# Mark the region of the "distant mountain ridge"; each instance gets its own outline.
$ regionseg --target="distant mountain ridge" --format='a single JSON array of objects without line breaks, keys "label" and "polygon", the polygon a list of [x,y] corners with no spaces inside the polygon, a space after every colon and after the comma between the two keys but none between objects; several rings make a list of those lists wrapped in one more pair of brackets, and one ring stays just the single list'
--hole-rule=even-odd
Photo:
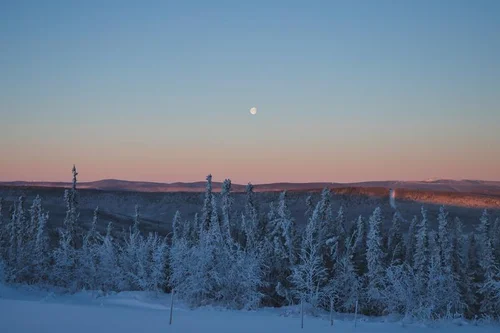
[{"label": "distant mountain ridge", "polygon": [[[452,192],[459,193],[469,193],[493,195],[500,195],[500,181],[465,180],[433,179],[432,180],[416,181],[371,181],[351,183],[318,182],[298,183],[285,182],[265,184],[258,184],[254,185],[254,190],[260,192],[289,190],[290,191],[312,191],[322,189],[326,187],[331,188],[384,188]],[[205,188],[205,181],[193,182],[177,182],[171,183],[132,181],[113,179],[105,179],[101,180],[88,182],[78,182],[79,189],[89,189],[113,191],[160,192],[202,192]],[[0,182],[0,186],[29,187],[70,187],[72,183],[66,182],[52,182],[36,181],[32,182],[24,181],[11,181],[9,182]],[[236,192],[241,192],[245,190],[245,185],[239,184],[233,184],[233,190]],[[213,187],[215,191],[220,190],[222,182],[213,182]]]}]

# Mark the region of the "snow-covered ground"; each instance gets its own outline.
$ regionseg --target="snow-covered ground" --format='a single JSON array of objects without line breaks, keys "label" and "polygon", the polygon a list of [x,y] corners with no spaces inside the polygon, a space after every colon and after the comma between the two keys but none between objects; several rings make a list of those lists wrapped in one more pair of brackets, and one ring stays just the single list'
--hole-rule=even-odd
[{"label": "snow-covered ground", "polygon": [[284,332],[355,332],[359,333],[370,332],[390,333],[395,332],[430,332],[453,331],[453,333],[491,333],[500,331],[500,326],[488,324],[475,325],[469,322],[442,322],[424,325],[416,323],[406,324],[384,318],[360,318],[355,328],[352,316],[336,316],[332,328],[326,314],[319,317],[306,316],[304,320],[304,329],[300,329],[300,318],[298,308],[291,307],[279,309],[263,309],[256,311],[231,311],[207,307],[194,310],[190,310],[179,302],[174,303],[173,324],[169,326],[170,295],[163,294],[157,295],[141,292],[124,292],[104,297],[92,292],[82,292],[75,295],[57,295],[53,293],[34,289],[5,287],[0,285],[0,332],[4,333],[31,332],[64,333],[68,332],[75,333],[114,332],[124,333],[183,332],[212,332],[223,333],[246,332],[271,333]]}]

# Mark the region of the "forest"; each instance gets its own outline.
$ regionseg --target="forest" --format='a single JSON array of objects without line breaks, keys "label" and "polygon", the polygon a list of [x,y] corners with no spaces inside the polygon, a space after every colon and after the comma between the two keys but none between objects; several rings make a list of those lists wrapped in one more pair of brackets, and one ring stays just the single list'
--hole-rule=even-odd
[{"label": "forest", "polygon": [[[234,210],[230,179],[224,180],[220,193],[213,192],[211,175],[207,176],[203,204],[194,218],[183,219],[181,211],[176,211],[169,235],[141,231],[141,213],[139,205],[135,207],[134,223],[128,229],[116,234],[111,223],[101,233],[99,208],[96,207],[90,228],[83,228],[80,218],[76,168],[74,166],[72,187],[64,192],[66,213],[55,240],[48,236],[47,224],[51,215],[43,209],[41,197],[37,197],[29,204],[22,195],[4,214],[0,197],[0,281],[11,284],[30,284],[72,293],[82,290],[96,290],[106,293],[135,290],[171,292],[191,306],[215,305],[235,309],[251,309],[267,306],[278,307],[303,302],[312,314],[321,309],[332,309],[338,312],[359,312],[373,316],[391,314],[421,319],[460,318],[500,318],[500,219],[483,212],[471,232],[466,232],[460,217],[451,217],[445,207],[441,207],[436,220],[429,218],[425,206],[410,222],[408,227],[403,227],[404,219],[396,208],[390,222],[384,221],[380,206],[369,215],[349,221],[342,206],[334,212],[331,189],[324,189],[318,201],[309,196],[305,214],[306,226],[298,226],[291,214],[286,192],[282,192],[277,200],[265,206],[257,201],[251,183],[246,186],[244,210]],[[382,228],[388,222],[391,228]]]}]

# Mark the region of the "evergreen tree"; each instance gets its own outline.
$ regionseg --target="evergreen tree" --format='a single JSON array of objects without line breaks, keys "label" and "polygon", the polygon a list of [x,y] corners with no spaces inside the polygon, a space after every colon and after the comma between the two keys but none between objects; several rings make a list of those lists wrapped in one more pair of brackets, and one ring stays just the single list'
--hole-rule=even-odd
[{"label": "evergreen tree", "polygon": [[359,300],[362,288],[362,281],[360,277],[357,273],[354,261],[355,240],[357,239],[357,229],[350,238],[346,238],[344,248],[346,249],[335,264],[334,275],[328,283],[327,292],[333,300],[335,305],[335,309],[339,309],[347,312],[354,311],[357,301]]},{"label": "evergreen tree", "polygon": [[359,276],[363,276],[367,273],[366,250],[367,238],[368,232],[368,228],[366,220],[360,215],[356,222],[356,234],[355,232],[356,238],[354,244],[354,262],[356,270]]},{"label": "evergreen tree", "polygon": [[415,249],[413,263],[413,267],[416,279],[416,286],[418,294],[422,297],[420,301],[422,307],[425,303],[425,298],[429,277],[429,260],[430,256],[428,240],[428,227],[427,212],[422,206],[421,211],[422,218],[416,227],[416,236]]},{"label": "evergreen tree", "polygon": [[120,273],[118,267],[118,263],[116,251],[112,235],[112,223],[109,223],[107,227],[105,237],[100,236],[101,240],[97,255],[99,264],[99,268],[97,272],[97,279],[100,289],[106,292],[118,289],[119,285],[123,287],[124,283],[119,281],[122,275]]},{"label": "evergreen tree", "polygon": [[71,246],[76,249],[77,235],[76,236],[77,231],[79,215],[78,199],[77,186],[77,176],[78,174],[75,166],[73,166],[72,172],[73,176],[71,189],[65,191],[64,198],[66,205],[66,215],[64,221],[64,225],[65,231],[69,234],[65,237],[68,239],[71,239]]},{"label": "evergreen tree", "polygon": [[235,229],[231,217],[233,201],[231,190],[231,179],[225,179],[222,185],[221,196],[221,201],[222,223],[222,233],[225,238],[230,241],[232,236],[231,233],[231,229]]},{"label": "evergreen tree", "polygon": [[392,225],[389,231],[387,247],[389,258],[390,263],[395,265],[402,264],[404,259],[405,253],[404,246],[403,237],[401,229],[402,217],[398,210],[393,214]]},{"label": "evergreen tree", "polygon": [[38,196],[33,205],[37,207],[36,209],[32,209],[32,214],[38,215],[34,220],[32,217],[32,223],[36,223],[34,232],[34,236],[32,249],[33,249],[31,260],[32,260],[33,274],[33,279],[35,282],[42,283],[47,281],[49,277],[50,252],[49,251],[49,239],[46,227],[47,222],[49,218],[49,214],[42,211],[41,205],[41,201]]},{"label": "evergreen tree", "polygon": [[467,273],[470,284],[471,292],[468,296],[468,311],[471,317],[477,315],[479,311],[479,305],[480,297],[478,288],[480,285],[480,277],[479,272],[480,270],[478,258],[478,247],[477,243],[478,241],[476,236],[473,232],[469,234],[467,239],[468,243],[467,247],[468,251],[467,256]]},{"label": "evergreen tree", "polygon": [[7,255],[8,241],[8,231],[6,223],[4,222],[3,213],[3,199],[4,198],[0,197],[0,260],[3,266],[5,264],[3,263],[6,259]]},{"label": "evergreen tree", "polygon": [[210,173],[206,178],[207,183],[206,184],[204,203],[203,205],[201,219],[201,228],[204,230],[208,230],[212,219],[213,210],[212,212],[212,196],[213,198],[212,189],[212,176]]},{"label": "evergreen tree", "polygon": [[480,310],[482,314],[491,315],[496,315],[496,290],[494,282],[500,280],[498,269],[495,264],[494,251],[491,241],[490,233],[489,215],[485,209],[480,219],[480,223],[477,229],[477,236],[479,241],[477,249],[478,250],[479,278],[479,293],[481,297],[481,303]]},{"label": "evergreen tree", "polygon": [[454,253],[453,233],[448,223],[448,213],[444,207],[440,207],[438,218],[438,231],[436,247],[439,255],[441,280],[440,299],[447,308],[446,311],[463,312],[464,304],[461,300],[457,274],[455,273],[453,261]]},{"label": "evergreen tree", "polygon": [[296,261],[295,248],[294,221],[292,217],[286,201],[286,191],[280,194],[279,202],[277,207],[275,213],[271,214],[269,222],[271,229],[269,234],[268,245],[270,251],[267,256],[269,268],[266,280],[269,287],[270,298],[276,300],[280,305],[284,300],[291,302],[290,286],[291,287],[288,277],[290,276],[292,267]]},{"label": "evergreen tree", "polygon": [[500,269],[500,218],[497,217],[494,223],[490,233],[490,237],[492,245],[494,249],[494,256],[496,260],[496,264]]},{"label": "evergreen tree", "polygon": [[304,215],[307,221],[311,217],[315,207],[313,200],[311,195],[308,195],[305,202],[306,206],[306,210]]},{"label": "evergreen tree", "polygon": [[367,250],[366,254],[367,258],[367,271],[366,276],[368,285],[367,286],[367,296],[370,306],[370,310],[376,313],[380,313],[383,309],[382,300],[382,292],[384,288],[384,279],[385,273],[384,264],[384,254],[382,250],[382,238],[380,234],[380,225],[382,221],[381,209],[378,206],[374,211],[369,220],[369,230],[367,238]]},{"label": "evergreen tree", "polygon": [[172,223],[172,242],[176,242],[178,240],[182,237],[186,237],[188,235],[183,236],[184,231],[182,227],[182,219],[180,211],[176,211]]},{"label": "evergreen tree", "polygon": [[324,295],[324,291],[323,287],[327,277],[327,272],[323,264],[321,253],[321,229],[319,213],[319,209],[315,209],[312,216],[307,225],[304,236],[302,240],[301,249],[299,257],[300,259],[299,264],[293,267],[291,279],[294,285],[294,293],[296,297],[311,305],[314,308],[318,307]]},{"label": "evergreen tree", "polygon": [[414,263],[414,258],[416,246],[416,231],[418,219],[415,215],[409,225],[408,233],[406,239],[405,247],[406,251],[405,259],[405,263],[413,267]]},{"label": "evergreen tree", "polygon": [[463,225],[460,219],[457,216],[454,221],[452,235],[452,273],[459,290],[462,307],[459,311],[466,314],[468,317],[472,317],[472,311],[475,306],[476,301],[472,287],[471,277],[468,273],[467,264],[467,249],[468,251],[467,237],[463,231]]}]

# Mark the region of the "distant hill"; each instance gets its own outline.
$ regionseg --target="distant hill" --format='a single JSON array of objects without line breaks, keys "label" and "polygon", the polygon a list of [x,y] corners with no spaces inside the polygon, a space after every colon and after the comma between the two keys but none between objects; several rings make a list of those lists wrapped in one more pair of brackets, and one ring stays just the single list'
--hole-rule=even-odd
[{"label": "distant hill", "polygon": [[[468,193],[494,195],[500,195],[500,181],[462,180],[456,180],[436,179],[438,180],[414,181],[373,181],[353,183],[331,183],[327,182],[305,183],[283,183],[260,184],[254,185],[255,191],[264,192],[289,190],[290,191],[312,191],[322,189],[326,187],[331,188],[379,188],[450,192],[455,193]],[[185,183],[187,182],[164,183],[154,182],[131,181],[112,179],[106,179],[92,182],[79,182],[78,187],[82,189],[91,189],[113,191],[154,192],[202,192],[205,188],[205,181]],[[6,186],[25,187],[59,187],[68,188],[72,184],[68,182],[37,182],[14,181],[10,182],[0,182],[0,185]],[[241,192],[245,190],[245,185],[237,184],[233,184],[233,190],[236,192]],[[214,182],[212,187],[216,190],[220,190],[221,186],[221,182]]]}]

